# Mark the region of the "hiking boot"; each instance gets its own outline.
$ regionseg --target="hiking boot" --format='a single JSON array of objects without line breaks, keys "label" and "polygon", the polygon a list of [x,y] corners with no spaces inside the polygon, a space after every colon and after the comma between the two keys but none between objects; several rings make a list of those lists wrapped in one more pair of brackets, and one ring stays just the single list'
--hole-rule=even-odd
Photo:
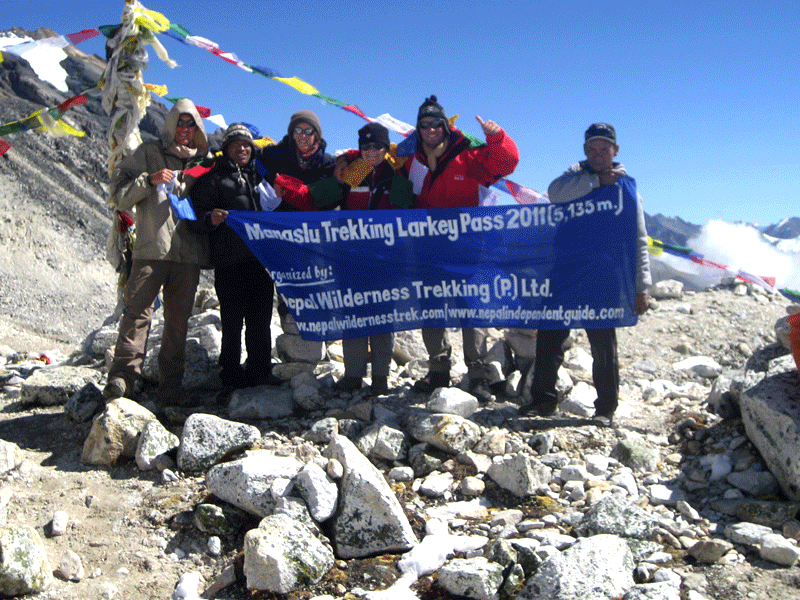
[{"label": "hiking boot", "polygon": [[373,376],[370,388],[373,395],[382,395],[388,393],[388,378],[385,376]]},{"label": "hiking boot", "polygon": [[269,386],[282,386],[283,380],[275,375],[270,371],[256,375],[252,373],[247,379],[247,383],[246,387],[254,387],[266,385]]},{"label": "hiking boot", "polygon": [[441,387],[450,387],[450,378],[449,371],[445,372],[429,372],[423,379],[416,381],[413,387],[414,391],[428,394]]},{"label": "hiking boot", "polygon": [[469,393],[476,397],[481,404],[485,404],[491,401],[493,397],[488,379],[480,378],[479,379],[471,380],[469,384]]},{"label": "hiking boot", "polygon": [[604,427],[608,427],[612,426],[614,413],[603,413],[596,411],[591,420],[595,424]]},{"label": "hiking boot", "polygon": [[127,386],[124,379],[120,378],[113,378],[108,381],[102,392],[102,394],[105,400],[113,400],[118,398],[125,397]]},{"label": "hiking boot", "polygon": [[363,384],[362,378],[345,376],[334,384],[333,389],[337,392],[354,392],[360,390]]},{"label": "hiking boot", "polygon": [[530,415],[534,416],[547,417],[554,416],[558,408],[558,403],[553,404],[549,403],[545,404],[536,404],[532,403],[523,404],[519,409],[519,416],[525,416]]}]

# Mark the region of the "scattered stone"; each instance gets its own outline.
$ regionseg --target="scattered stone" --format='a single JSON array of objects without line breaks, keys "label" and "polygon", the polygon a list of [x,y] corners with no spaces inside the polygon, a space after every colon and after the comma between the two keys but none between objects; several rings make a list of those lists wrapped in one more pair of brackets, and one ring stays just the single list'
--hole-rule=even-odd
[{"label": "scattered stone", "polygon": [[159,457],[179,446],[180,441],[178,437],[170,432],[157,420],[151,420],[146,423],[139,437],[135,453],[135,460],[140,470],[147,471],[156,469],[156,462]]},{"label": "scattered stone", "polygon": [[130,458],[134,457],[138,441],[139,435],[148,421],[155,420],[155,416],[140,404],[125,398],[119,398],[107,404],[105,411],[94,418],[89,435],[84,443],[81,461],[87,464],[111,466],[123,457]]},{"label": "scattered stone", "polygon": [[0,529],[0,596],[13,597],[42,592],[48,588],[52,581],[52,570],[49,564],[45,547],[41,539],[35,530],[27,525],[19,525]]},{"label": "scattered stone", "polygon": [[283,514],[277,514],[264,518],[256,529],[248,530],[244,540],[244,572],[249,590],[263,590],[284,594],[295,590],[302,586],[316,583],[332,568],[334,561],[333,553],[306,527]]},{"label": "scattered stone", "polygon": [[211,467],[223,457],[248,448],[261,437],[260,431],[254,426],[222,419],[213,415],[196,413],[189,416],[185,423],[178,453],[177,460],[179,468],[189,472],[206,470]]}]

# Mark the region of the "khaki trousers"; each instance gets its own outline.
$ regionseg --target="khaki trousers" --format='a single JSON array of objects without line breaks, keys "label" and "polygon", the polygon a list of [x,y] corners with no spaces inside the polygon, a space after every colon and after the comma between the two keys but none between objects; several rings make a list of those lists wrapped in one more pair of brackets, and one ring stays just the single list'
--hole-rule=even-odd
[{"label": "khaki trousers", "polygon": [[129,392],[141,374],[154,308],[154,303],[159,293],[163,288],[164,328],[158,360],[160,390],[176,391],[180,389],[183,378],[187,329],[199,280],[200,268],[195,264],[170,261],[134,259],[125,292],[125,307],[120,323],[114,358],[107,380],[119,377],[124,380]]}]

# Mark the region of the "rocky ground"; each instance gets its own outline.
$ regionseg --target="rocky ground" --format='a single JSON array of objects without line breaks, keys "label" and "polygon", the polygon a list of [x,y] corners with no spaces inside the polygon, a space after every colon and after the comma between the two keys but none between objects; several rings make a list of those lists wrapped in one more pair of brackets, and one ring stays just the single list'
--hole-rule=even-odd
[{"label": "rocky ground", "polygon": [[[198,571],[210,586],[228,566],[236,564],[244,534],[222,536],[221,553],[214,557],[208,551],[208,537],[192,525],[191,510],[209,495],[202,476],[180,474],[173,479],[158,472],[140,472],[132,461],[110,468],[91,467],[80,463],[81,450],[90,425],[71,422],[61,407],[23,406],[12,392],[0,396],[0,438],[23,448],[24,464],[3,478],[2,496],[9,523],[26,523],[46,537],[55,511],[65,511],[69,518],[65,534],[45,539],[51,565],[55,568],[68,548],[80,555],[86,574],[80,582],[55,581],[51,589],[36,598],[168,598],[182,573]],[[774,322],[786,313],[787,302],[782,297],[752,294],[737,295],[732,287],[656,302],[637,327],[620,330],[619,342],[622,365],[622,402],[613,428],[598,427],[585,418],[564,411],[551,418],[517,418],[518,399],[502,396],[471,418],[484,427],[496,426],[524,440],[537,432],[555,432],[557,449],[577,458],[589,453],[609,454],[619,439],[640,435],[660,446],[662,477],[699,467],[695,453],[712,452],[715,445],[746,442],[740,420],[723,420],[707,411],[706,401],[713,380],[673,369],[673,364],[692,355],[708,356],[727,368],[740,368],[754,352],[775,342]],[[690,589],[708,599],[770,598],[787,599],[800,596],[799,567],[779,567],[742,548],[736,559],[712,566],[697,561],[684,550],[672,549],[672,568],[682,574]],[[376,558],[342,561],[317,585],[282,596],[264,592],[248,594],[241,580],[218,594],[214,598],[309,598],[322,593],[344,598],[355,591],[385,589],[398,577],[397,556],[383,555]],[[64,353],[70,343],[49,338],[47,330],[16,327],[10,318],[0,333],[0,345],[19,351]],[[324,410],[314,414],[256,423],[263,435],[290,446],[324,414]],[[484,497],[498,508],[519,508],[527,519],[539,519],[553,509],[538,498],[516,499],[486,478]],[[408,369],[394,369],[395,392],[374,402],[400,413],[410,406],[424,407],[427,398],[409,392]],[[710,507],[725,491],[710,484],[692,491],[689,503],[703,514],[717,515]],[[421,496],[402,484],[393,488],[405,505],[422,507],[443,503],[445,499]],[[420,598],[449,597],[435,582],[436,576],[422,578],[415,587]],[[644,393],[655,380],[671,381],[681,393]],[[331,407],[361,404],[368,396],[331,398]],[[691,445],[692,435],[685,435],[686,419],[691,419],[705,450]],[[450,464],[456,483],[475,472],[461,464]],[[78,323],[67,326],[69,310],[57,317],[66,331],[77,330],[88,316],[81,314]],[[409,514],[418,537],[423,535],[422,508]],[[161,415],[171,430],[180,434],[182,417]],[[492,535],[489,525],[472,522],[469,530]],[[589,349],[583,332],[577,334],[576,348]],[[573,381],[590,381],[589,375],[573,369]],[[75,355],[73,359],[103,368],[102,363]],[[209,406],[204,410],[226,416],[223,407]],[[457,488],[448,496],[452,501],[465,498]]]}]

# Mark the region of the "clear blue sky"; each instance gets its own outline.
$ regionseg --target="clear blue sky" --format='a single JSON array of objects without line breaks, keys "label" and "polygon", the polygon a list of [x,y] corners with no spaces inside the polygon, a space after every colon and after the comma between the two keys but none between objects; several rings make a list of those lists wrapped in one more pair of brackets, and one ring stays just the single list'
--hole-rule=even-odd
[{"label": "clear blue sky", "polygon": [[[322,94],[359,106],[370,117],[386,113],[412,124],[423,98],[435,93],[449,115],[459,114],[458,127],[478,136],[481,132],[474,115],[497,121],[519,144],[521,161],[511,180],[540,191],[582,156],[583,132],[590,123],[603,120],[616,126],[621,160],[638,183],[647,213],[677,216],[700,225],[711,219],[769,224],[800,213],[800,7],[796,1],[702,3],[679,0],[670,3],[561,1],[381,2],[371,4],[349,0],[189,1],[145,0],[142,5],[235,53],[246,63],[272,68],[284,76],[296,76],[315,86]],[[255,123],[263,133],[278,140],[285,132],[291,112],[305,108],[318,113],[330,151],[355,145],[363,119],[257,74],[244,72],[205,51],[159,35],[178,68],[170,71],[152,51],[146,82],[167,85],[171,96],[186,96],[233,121]],[[56,4],[11,2],[0,2],[0,30],[16,25],[31,30],[44,26],[62,34],[120,22],[123,0],[62,0]],[[102,37],[79,45],[84,52],[104,55]]]}]

